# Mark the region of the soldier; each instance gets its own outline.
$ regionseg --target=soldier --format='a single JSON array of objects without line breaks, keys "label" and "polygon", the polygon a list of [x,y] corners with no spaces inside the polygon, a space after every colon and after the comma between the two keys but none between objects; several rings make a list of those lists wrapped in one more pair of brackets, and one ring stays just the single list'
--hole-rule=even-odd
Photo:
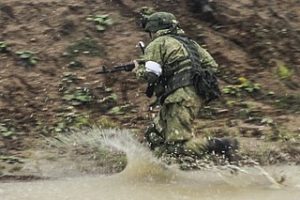
[{"label": "soldier", "polygon": [[141,59],[134,61],[136,66],[134,71],[139,79],[145,79],[148,83],[148,87],[146,93],[149,98],[155,93],[161,107],[160,112],[145,134],[145,138],[151,149],[157,151],[177,156],[186,155],[196,157],[200,157],[206,152],[224,153],[228,158],[236,148],[238,143],[229,139],[213,139],[208,141],[204,141],[196,138],[193,131],[192,124],[200,109],[208,102],[217,98],[220,94],[216,78],[212,72],[218,66],[210,54],[198,44],[194,41],[185,36],[184,32],[179,26],[178,22],[173,14],[165,12],[156,12],[146,18],[144,25],[144,30],[150,34],[153,40],[146,48],[144,54]]}]

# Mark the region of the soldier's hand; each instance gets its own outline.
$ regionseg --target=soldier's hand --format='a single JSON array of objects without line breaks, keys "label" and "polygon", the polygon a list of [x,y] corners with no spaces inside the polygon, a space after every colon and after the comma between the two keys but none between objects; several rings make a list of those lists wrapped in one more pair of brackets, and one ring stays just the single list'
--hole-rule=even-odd
[{"label": "soldier's hand", "polygon": [[135,73],[136,73],[138,69],[139,65],[138,61],[136,60],[131,61],[133,62],[135,66],[133,70],[131,71]]}]

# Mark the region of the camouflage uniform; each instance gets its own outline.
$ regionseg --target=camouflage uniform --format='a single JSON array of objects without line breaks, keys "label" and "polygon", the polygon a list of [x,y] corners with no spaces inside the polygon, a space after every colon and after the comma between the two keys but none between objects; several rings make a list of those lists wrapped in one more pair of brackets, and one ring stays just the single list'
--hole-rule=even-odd
[{"label": "camouflage uniform", "polygon": [[[204,99],[198,94],[192,84],[180,87],[164,96],[167,87],[163,83],[155,81],[155,75],[153,80],[153,73],[149,73],[146,62],[153,62],[161,68],[161,73],[158,77],[168,77],[177,75],[193,66],[189,51],[184,44],[172,35],[184,36],[184,31],[179,28],[174,16],[169,13],[160,12],[150,15],[158,18],[160,22],[149,20],[148,24],[150,28],[145,27],[151,33],[153,33],[153,40],[147,47],[143,56],[139,61],[146,64],[139,64],[135,71],[138,78],[146,80],[148,82],[155,82],[154,89],[154,93],[160,101],[161,107],[160,112],[146,132],[145,137],[149,144],[151,149],[159,149],[167,153],[178,155],[202,155],[204,151],[214,151],[217,143],[220,152],[231,147],[230,142],[218,140],[208,141],[204,141],[195,137],[192,124],[198,113],[201,108],[205,103]],[[210,54],[194,41],[192,46],[196,47],[196,55],[200,57],[201,67],[216,70],[218,66]]]},{"label": "camouflage uniform", "polygon": [[[148,130],[146,134],[149,143],[154,147],[162,147],[171,153],[178,153],[182,154],[183,152],[200,154],[204,147],[204,142],[197,140],[194,136],[193,128],[192,124],[202,106],[204,105],[204,101],[195,91],[194,86],[190,85],[179,88],[167,96],[162,103],[161,109],[152,126]],[[141,60],[146,61],[153,61],[161,65],[164,74],[170,74],[175,73],[185,68],[191,67],[191,62],[187,51],[179,41],[170,36],[170,32],[180,35],[184,35],[183,30],[177,27],[172,30],[168,29],[158,30],[154,35],[153,41],[149,44],[145,50],[145,53]],[[208,52],[197,44],[197,48],[201,58],[201,66],[208,68],[212,68],[216,69],[218,66],[217,64]],[[136,71],[137,78],[148,79],[145,65],[141,64]],[[162,85],[155,85],[154,92],[157,97],[160,97],[164,86]]]}]

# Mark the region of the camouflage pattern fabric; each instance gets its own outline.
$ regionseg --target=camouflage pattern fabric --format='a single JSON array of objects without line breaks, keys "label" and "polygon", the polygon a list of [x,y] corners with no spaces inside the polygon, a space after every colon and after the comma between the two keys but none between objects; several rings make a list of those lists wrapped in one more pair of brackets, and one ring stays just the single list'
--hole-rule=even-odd
[{"label": "camouflage pattern fabric", "polygon": [[[196,93],[194,88],[192,85],[177,89],[167,97],[161,106],[161,109],[158,115],[154,120],[155,134],[145,133],[154,137],[147,137],[150,143],[158,142],[158,146],[163,144],[167,150],[171,152],[180,151],[179,153],[187,152],[198,153],[204,148],[204,142],[195,139],[192,124],[202,106],[203,106],[204,102]],[[191,61],[188,57],[188,53],[181,43],[175,39],[169,36],[170,30],[160,30],[154,34],[154,40],[148,45],[141,60],[146,61],[153,61],[161,65],[165,74],[172,74],[181,70],[192,66]],[[217,69],[218,65],[207,51],[198,45],[198,50],[201,57],[201,63],[203,67],[207,67]],[[136,74],[139,79],[147,80],[147,73],[144,65],[140,65],[136,71]],[[157,85],[154,92],[159,98],[161,90],[165,86],[161,85]],[[181,29],[177,28],[176,33],[179,34],[185,34]],[[177,144],[181,144],[180,148],[176,148]],[[173,29],[171,33],[175,33]]]},{"label": "camouflage pattern fabric", "polygon": [[193,86],[186,86],[188,87],[181,88],[177,90],[166,98],[162,106],[158,116],[154,120],[155,126],[165,139],[166,143],[175,143],[181,141],[185,141],[190,140],[193,136],[192,122],[196,117],[202,105],[202,101],[200,97],[195,93]]},{"label": "camouflage pattern fabric", "polygon": [[193,127],[193,121],[197,116],[201,107],[203,106],[203,100],[197,95],[193,86],[187,86],[177,90],[166,98],[157,117],[154,120],[154,124],[159,134],[164,140],[164,147],[166,153],[173,154],[183,154],[191,156],[193,154],[199,155],[199,154],[203,153],[203,149],[205,148],[206,142],[200,140],[195,138]]}]

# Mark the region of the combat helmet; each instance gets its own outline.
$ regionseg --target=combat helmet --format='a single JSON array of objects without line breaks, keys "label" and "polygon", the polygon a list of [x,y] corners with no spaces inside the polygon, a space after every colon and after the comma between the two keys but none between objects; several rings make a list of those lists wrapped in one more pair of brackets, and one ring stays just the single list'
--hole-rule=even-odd
[{"label": "combat helmet", "polygon": [[147,17],[146,21],[144,25],[144,30],[147,32],[155,33],[156,32],[159,30],[175,28],[178,26],[178,22],[173,14],[166,12],[156,12]]}]

